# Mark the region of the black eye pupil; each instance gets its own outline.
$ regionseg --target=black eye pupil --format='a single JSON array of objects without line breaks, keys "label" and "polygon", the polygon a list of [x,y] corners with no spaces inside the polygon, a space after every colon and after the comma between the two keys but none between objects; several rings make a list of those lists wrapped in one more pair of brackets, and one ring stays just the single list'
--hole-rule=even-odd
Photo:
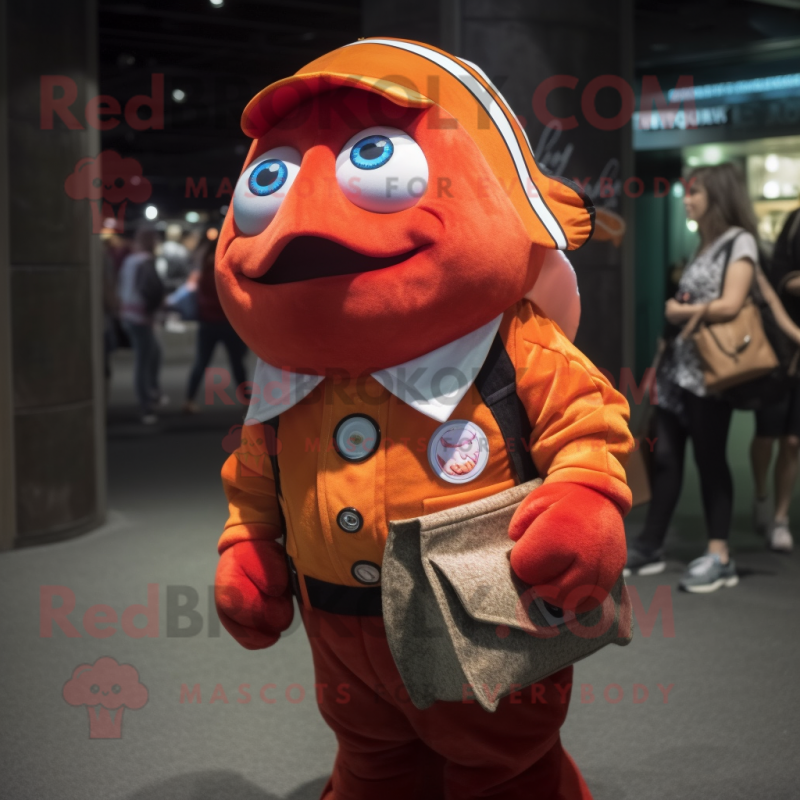
[{"label": "black eye pupil", "polygon": [[112,692],[117,693],[118,693],[121,691],[121,687],[119,685],[115,684],[112,688]]},{"label": "black eye pupil", "polygon": [[102,183],[102,181],[100,178],[97,178],[93,179],[92,184],[95,188],[100,187]]},{"label": "black eye pupil", "polygon": [[268,186],[274,182],[279,172],[279,168],[277,164],[273,164],[259,171],[256,176],[256,182],[259,186],[264,187]]},{"label": "black eye pupil", "polygon": [[114,184],[117,188],[121,188],[123,187],[125,182],[123,178],[119,177],[115,179]]},{"label": "black eye pupil", "polygon": [[366,160],[377,160],[383,155],[385,148],[385,144],[382,142],[377,142],[375,143],[369,143],[361,147],[360,152],[361,157]]},{"label": "black eye pupil", "polygon": [[99,691],[99,685],[95,684],[90,687],[90,691],[93,693],[98,693]]}]

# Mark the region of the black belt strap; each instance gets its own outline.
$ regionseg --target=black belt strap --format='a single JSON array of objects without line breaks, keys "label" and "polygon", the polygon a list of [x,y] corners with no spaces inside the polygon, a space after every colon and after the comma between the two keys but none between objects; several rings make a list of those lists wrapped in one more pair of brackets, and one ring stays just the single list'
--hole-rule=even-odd
[{"label": "black belt strap", "polygon": [[329,613],[356,616],[382,616],[382,598],[380,586],[360,587],[339,585],[306,576],[303,577],[310,605],[315,608]]}]

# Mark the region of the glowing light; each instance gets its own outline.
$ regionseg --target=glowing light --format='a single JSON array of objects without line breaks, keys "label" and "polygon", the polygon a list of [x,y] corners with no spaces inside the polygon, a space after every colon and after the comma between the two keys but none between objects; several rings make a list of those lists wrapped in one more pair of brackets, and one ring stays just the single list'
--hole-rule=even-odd
[{"label": "glowing light", "polygon": [[684,186],[679,182],[673,183],[672,191],[672,195],[677,198],[682,198],[684,195]]},{"label": "glowing light", "polygon": [[224,4],[224,0],[210,0],[211,5],[214,7],[218,8],[223,6]]},{"label": "glowing light", "polygon": [[145,210],[145,217],[149,220],[155,220],[158,215],[158,208],[152,205],[148,205]]},{"label": "glowing light", "polygon": [[765,159],[764,164],[766,171],[773,173],[778,171],[780,166],[779,157],[774,154],[768,154]]},{"label": "glowing light", "polygon": [[229,209],[229,207],[226,203],[226,205],[222,205],[220,208],[220,212],[223,216],[227,214]]},{"label": "glowing light", "polygon": [[687,160],[687,162],[690,166],[694,167],[698,166],[701,162],[700,158],[696,156],[690,156]]},{"label": "glowing light", "polygon": [[218,229],[213,227],[208,229],[206,233],[206,237],[211,241],[215,241],[218,237],[219,233]]},{"label": "glowing light", "polygon": [[186,98],[186,94],[181,88],[177,88],[172,91],[172,99],[179,103],[183,102]]},{"label": "glowing light", "polygon": [[762,192],[764,197],[770,199],[778,198],[781,192],[779,182],[772,180],[764,184]]},{"label": "glowing light", "polygon": [[686,226],[689,231],[695,233],[698,229],[698,223],[694,220],[686,220]]},{"label": "glowing light", "polygon": [[185,218],[187,222],[192,223],[197,223],[200,218],[199,213],[195,211],[190,211],[185,214]]},{"label": "glowing light", "polygon": [[708,164],[717,164],[721,162],[723,157],[721,149],[716,146],[708,146],[703,149],[703,161]]}]

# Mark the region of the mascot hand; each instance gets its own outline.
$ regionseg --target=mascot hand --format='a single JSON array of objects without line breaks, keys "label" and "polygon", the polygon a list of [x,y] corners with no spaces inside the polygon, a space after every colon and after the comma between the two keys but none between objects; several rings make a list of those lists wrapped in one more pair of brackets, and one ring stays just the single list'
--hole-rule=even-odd
[{"label": "mascot hand", "polygon": [[228,632],[245,648],[253,650],[269,647],[277,641],[281,632],[287,629],[292,621],[294,611],[284,548],[276,542],[255,540],[236,543],[222,552],[217,568],[215,582],[215,601],[220,620]]},{"label": "mascot hand", "polygon": [[516,510],[509,527],[509,535],[516,543],[511,550],[510,561],[516,576],[539,591],[544,600],[573,612],[585,612],[601,604],[620,576],[626,560],[626,542],[622,515],[617,505],[600,492],[579,484],[557,482],[546,483],[527,497]]}]

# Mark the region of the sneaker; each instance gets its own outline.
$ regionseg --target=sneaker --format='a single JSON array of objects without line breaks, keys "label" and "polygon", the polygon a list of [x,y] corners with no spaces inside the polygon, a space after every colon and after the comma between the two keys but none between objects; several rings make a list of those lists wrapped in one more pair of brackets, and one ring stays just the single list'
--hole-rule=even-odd
[{"label": "sneaker", "polygon": [[772,504],[768,495],[766,498],[760,499],[756,497],[754,500],[753,513],[753,522],[756,533],[761,536],[767,536],[770,530],[772,524],[773,516]]},{"label": "sneaker", "polygon": [[776,520],[769,535],[769,545],[771,549],[780,552],[788,553],[792,551],[793,547],[793,538],[789,528],[788,521],[777,522]]},{"label": "sneaker", "polygon": [[154,413],[149,413],[142,416],[141,421],[143,425],[150,426],[158,423],[158,418]]},{"label": "sneaker", "polygon": [[679,588],[684,591],[696,593],[710,593],[724,586],[730,588],[736,586],[739,580],[733,559],[726,564],[722,564],[719,554],[707,554],[691,562],[679,582]]},{"label": "sneaker", "polygon": [[652,554],[648,554],[631,547],[628,550],[626,566],[623,571],[623,577],[629,577],[635,575],[645,576],[658,574],[664,571],[666,563],[660,553]]}]

